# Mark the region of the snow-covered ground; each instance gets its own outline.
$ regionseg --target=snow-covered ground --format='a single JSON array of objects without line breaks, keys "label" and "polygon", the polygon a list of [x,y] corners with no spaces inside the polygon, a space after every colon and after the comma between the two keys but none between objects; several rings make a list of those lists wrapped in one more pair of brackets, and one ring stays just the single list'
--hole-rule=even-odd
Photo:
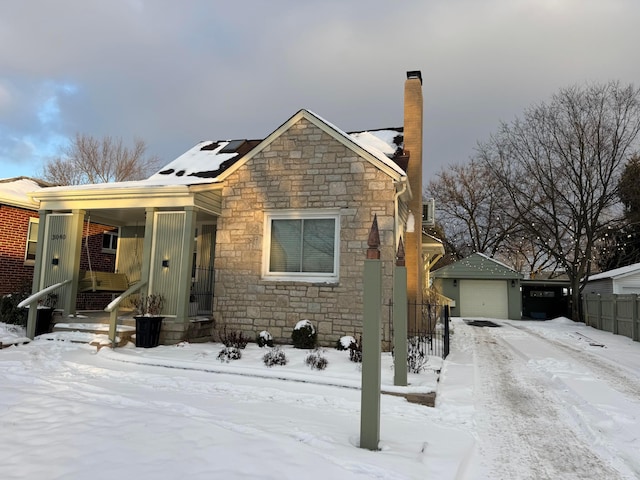
[{"label": "snow-covered ground", "polygon": [[[311,370],[304,362],[306,352],[286,347],[287,365],[268,368],[261,362],[265,351],[250,343],[240,360],[224,363],[217,360],[220,344],[185,344],[148,349],[124,348],[113,351],[61,340],[70,334],[58,334],[0,351],[0,474],[3,479],[134,479],[288,478],[469,479],[640,479],[640,344],[563,319],[545,322],[494,321],[500,328],[474,327],[454,318],[451,356],[441,365],[435,358],[425,373],[410,376],[410,388],[392,388],[393,369],[390,356],[383,354],[382,389],[389,391],[425,392],[437,387],[436,408],[410,403],[401,397],[383,394],[381,405],[380,451],[374,452],[358,448],[360,424],[359,366],[348,361],[348,353],[326,348],[327,368],[322,371]],[[0,331],[0,342],[16,335]],[[434,370],[442,368],[439,384]]]}]

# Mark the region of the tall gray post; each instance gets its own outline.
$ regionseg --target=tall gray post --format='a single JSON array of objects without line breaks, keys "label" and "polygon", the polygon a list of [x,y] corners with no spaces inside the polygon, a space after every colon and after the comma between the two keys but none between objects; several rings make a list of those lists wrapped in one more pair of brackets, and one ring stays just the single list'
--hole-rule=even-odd
[{"label": "tall gray post", "polygon": [[373,221],[368,240],[367,258],[364,265],[364,289],[363,296],[364,310],[363,323],[361,411],[360,447],[372,450],[378,450],[380,434],[381,353],[382,268],[379,249],[380,241],[377,220],[377,215]]},{"label": "tall gray post", "polygon": [[405,266],[405,254],[402,238],[400,238],[394,272],[393,303],[393,337],[394,359],[394,385],[399,386],[406,386],[408,373],[407,356],[407,270]]}]

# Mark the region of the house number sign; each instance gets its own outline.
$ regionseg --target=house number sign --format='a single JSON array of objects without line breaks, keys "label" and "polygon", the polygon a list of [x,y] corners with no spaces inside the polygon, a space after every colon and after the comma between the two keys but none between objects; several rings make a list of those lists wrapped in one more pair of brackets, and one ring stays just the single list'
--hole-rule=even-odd
[{"label": "house number sign", "polygon": [[55,233],[51,235],[51,240],[66,240],[66,234],[59,234]]}]

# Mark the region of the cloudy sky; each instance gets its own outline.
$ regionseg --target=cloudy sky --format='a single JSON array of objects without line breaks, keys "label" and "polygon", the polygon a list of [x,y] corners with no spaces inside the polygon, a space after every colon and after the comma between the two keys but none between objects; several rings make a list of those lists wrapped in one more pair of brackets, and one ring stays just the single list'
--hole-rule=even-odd
[{"label": "cloudy sky", "polygon": [[616,81],[639,84],[640,4],[637,0],[391,0],[345,1],[236,0],[232,1],[192,0],[182,2],[166,0],[0,0],[0,177],[40,175],[44,161],[57,153],[76,132],[93,135],[122,137],[126,144],[136,137],[146,140],[150,152],[167,163],[201,140],[265,137],[299,109],[308,108],[346,131],[402,125],[403,86],[406,70],[422,70],[425,101],[425,179],[452,163],[466,162],[477,143],[496,130],[499,120],[511,120],[528,106],[547,99],[560,88],[578,83]]}]

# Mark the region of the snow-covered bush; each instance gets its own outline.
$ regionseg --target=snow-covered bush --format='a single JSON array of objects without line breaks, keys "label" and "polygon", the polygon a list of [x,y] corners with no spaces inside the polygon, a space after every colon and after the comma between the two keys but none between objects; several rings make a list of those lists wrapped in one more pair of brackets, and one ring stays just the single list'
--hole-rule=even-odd
[{"label": "snow-covered bush", "polygon": [[229,363],[232,360],[236,360],[240,359],[242,355],[240,349],[236,347],[231,346],[229,347],[225,346],[219,353],[217,358],[221,361]]},{"label": "snow-covered bush", "polygon": [[295,326],[292,332],[292,340],[294,348],[305,349],[311,349],[316,346],[317,338],[317,333],[315,328],[309,320],[300,320]]},{"label": "snow-covered bush", "polygon": [[324,370],[328,364],[328,360],[323,356],[324,350],[320,349],[315,349],[305,357],[305,364],[309,366],[313,369]]},{"label": "snow-covered bush", "polygon": [[350,361],[357,363],[362,363],[362,347],[361,336],[359,341],[351,336],[342,336],[338,341],[336,348],[339,350],[349,350]]},{"label": "snow-covered bush", "polygon": [[263,346],[273,347],[273,339],[271,334],[267,331],[263,330],[257,335],[256,340],[257,345],[262,348]]},{"label": "snow-covered bush", "polygon": [[282,349],[278,347],[274,347],[267,352],[263,357],[263,361],[266,366],[271,367],[275,365],[287,365],[287,359],[285,353]]},{"label": "snow-covered bush", "polygon": [[343,336],[338,340],[336,345],[336,349],[340,351],[344,351],[348,350],[351,344],[356,342],[355,338],[351,336]]}]

